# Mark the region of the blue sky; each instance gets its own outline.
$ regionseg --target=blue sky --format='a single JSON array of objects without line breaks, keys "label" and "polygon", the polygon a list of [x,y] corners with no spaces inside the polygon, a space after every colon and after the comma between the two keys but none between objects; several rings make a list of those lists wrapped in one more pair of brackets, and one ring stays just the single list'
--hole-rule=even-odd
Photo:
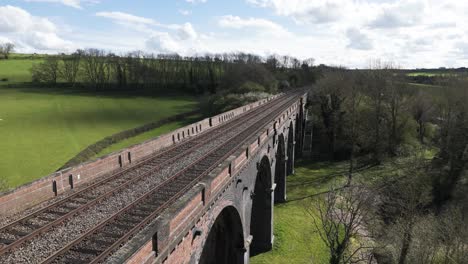
[{"label": "blue sky", "polygon": [[0,0],[0,42],[13,42],[19,52],[35,52],[46,53],[69,52],[79,48],[100,48],[122,54],[136,50],[152,53],[178,53],[184,55],[241,51],[254,53],[264,56],[272,54],[291,55],[302,59],[313,58],[319,63],[352,67],[365,67],[373,60],[390,61],[405,68],[424,67],[455,67],[468,66],[468,2],[455,0],[242,0],[174,0],[170,1],[148,0]]}]

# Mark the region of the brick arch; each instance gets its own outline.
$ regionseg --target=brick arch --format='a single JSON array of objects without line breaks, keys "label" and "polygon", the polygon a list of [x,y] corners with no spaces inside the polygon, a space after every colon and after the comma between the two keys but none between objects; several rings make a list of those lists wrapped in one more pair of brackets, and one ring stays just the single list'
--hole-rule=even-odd
[{"label": "brick arch", "polygon": [[252,236],[252,243],[250,246],[250,255],[253,256],[271,249],[272,247],[272,239],[273,235],[272,231],[273,221],[272,223],[273,215],[272,178],[270,161],[267,156],[264,156],[258,166],[253,196],[250,224],[250,233]]},{"label": "brick arch", "polygon": [[295,136],[294,130],[294,126],[292,121],[291,120],[289,127],[288,134],[287,153],[287,158],[288,158],[286,166],[286,175],[290,175],[294,173],[294,160],[295,162],[294,153],[294,134]]},{"label": "brick arch", "polygon": [[223,208],[216,218],[203,245],[203,249],[198,263],[203,264],[216,264],[220,263],[233,264],[243,264],[245,259],[244,230],[240,214],[236,207],[230,205]]},{"label": "brick arch", "polygon": [[285,203],[286,199],[286,162],[285,140],[283,134],[278,135],[278,145],[276,154],[275,173],[275,183],[276,185],[274,195],[275,202],[279,203],[284,201]]}]

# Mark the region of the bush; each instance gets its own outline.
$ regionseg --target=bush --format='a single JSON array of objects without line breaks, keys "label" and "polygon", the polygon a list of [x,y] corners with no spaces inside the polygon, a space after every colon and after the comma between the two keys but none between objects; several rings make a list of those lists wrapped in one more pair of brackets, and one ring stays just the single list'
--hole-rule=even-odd
[{"label": "bush", "polygon": [[[268,93],[275,93],[277,90],[277,82],[275,78],[272,73],[267,70],[263,65],[259,64],[233,64],[225,73],[223,77],[220,82],[219,91],[226,93],[243,93],[237,91],[244,85],[249,82],[252,82],[264,87],[264,91]],[[252,87],[251,83],[249,88],[259,88],[258,86]]]},{"label": "bush", "polygon": [[286,80],[284,80],[279,83],[279,87],[278,87],[280,91],[286,90],[290,88],[291,88],[291,87],[290,83]]},{"label": "bush", "polygon": [[7,82],[8,80],[8,78],[2,78],[1,81],[3,82]]},{"label": "bush", "polygon": [[244,83],[236,89],[233,90],[232,93],[241,94],[250,93],[250,92],[254,93],[258,93],[265,92],[265,87],[260,84],[250,81],[248,81]]},{"label": "bush", "polygon": [[202,101],[202,111],[207,115],[211,115],[231,110],[235,108],[240,107],[246,104],[254,102],[265,98],[271,95],[263,92],[248,92],[250,93],[239,94],[235,94],[231,93],[222,95],[216,95]]}]

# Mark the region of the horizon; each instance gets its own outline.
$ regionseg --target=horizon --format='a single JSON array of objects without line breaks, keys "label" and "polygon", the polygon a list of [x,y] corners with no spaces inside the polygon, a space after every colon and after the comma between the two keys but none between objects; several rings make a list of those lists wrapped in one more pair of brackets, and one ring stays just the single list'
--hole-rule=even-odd
[{"label": "horizon", "polygon": [[84,0],[4,0],[0,6],[0,42],[13,42],[18,53],[39,53],[45,54],[70,53],[77,49],[96,48],[119,54],[139,50],[149,53],[162,54],[178,54],[182,56],[192,56],[196,54],[242,52],[254,54],[264,57],[275,54],[292,56],[301,59],[315,58],[315,64],[363,69],[373,60],[390,61],[405,69],[464,68],[468,61],[468,24],[463,18],[468,9],[468,4],[452,0],[440,2],[433,0],[375,0],[355,1],[333,0],[319,3],[303,0],[245,0],[229,1],[201,0],[179,0],[168,3],[157,3],[150,1],[141,1],[136,5],[130,1]]}]

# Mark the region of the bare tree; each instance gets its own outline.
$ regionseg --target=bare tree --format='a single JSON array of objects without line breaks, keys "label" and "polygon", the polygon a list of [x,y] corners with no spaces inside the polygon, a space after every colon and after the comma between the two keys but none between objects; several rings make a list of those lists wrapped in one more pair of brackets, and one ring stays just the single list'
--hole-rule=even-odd
[{"label": "bare tree", "polygon": [[3,43],[5,44],[0,44],[0,54],[2,54],[4,58],[4,59],[8,59],[11,52],[12,53],[14,51],[15,45],[12,43]]},{"label": "bare tree", "polygon": [[78,50],[78,51],[70,55],[62,55],[62,66],[60,72],[60,73],[63,77],[64,80],[73,87],[75,84],[77,80],[78,75],[80,68],[80,62],[83,51]]},{"label": "bare tree", "polygon": [[424,138],[426,134],[426,129],[427,123],[430,119],[431,113],[432,108],[433,110],[433,104],[427,95],[427,94],[420,92],[416,95],[411,108],[412,115],[418,125],[418,138],[421,144],[425,143],[424,142]]},{"label": "bare tree", "polygon": [[414,240],[414,229],[418,220],[424,213],[426,208],[430,202],[430,179],[424,169],[427,165],[422,152],[411,158],[411,167],[406,169],[403,173],[403,177],[397,179],[393,176],[386,179],[381,183],[382,187],[379,191],[379,199],[381,202],[380,208],[381,216],[387,224],[384,228],[382,232],[391,237],[397,251],[395,254],[395,261],[399,264],[403,264],[410,263],[408,259],[411,246]]},{"label": "bare tree", "polygon": [[384,96],[384,104],[388,115],[386,119],[388,126],[389,135],[388,136],[388,152],[392,155],[396,155],[396,148],[401,144],[402,138],[408,119],[405,113],[408,109],[408,103],[411,97],[409,90],[406,83],[398,78],[393,74],[389,74],[386,76],[387,82],[387,90]]},{"label": "bare tree", "polygon": [[[347,187],[349,188],[330,189],[325,197],[312,200],[307,206],[306,210],[311,217],[316,231],[330,252],[330,258],[329,263],[334,264],[357,263],[364,260],[369,261],[373,255],[368,253],[374,248],[372,243],[367,239],[373,236],[365,229],[366,215],[370,207],[369,205],[371,201],[369,193],[364,188],[358,187]],[[353,237],[356,242],[350,243]]]},{"label": "bare tree", "polygon": [[434,202],[437,206],[438,210],[441,210],[443,205],[447,202],[452,199],[453,193],[463,173],[468,167],[468,158],[466,150],[468,147],[468,103],[468,80],[464,75],[457,78],[451,78],[445,85],[445,97],[446,102],[441,107],[440,125],[441,129],[439,143],[440,151],[433,163],[433,192]]},{"label": "bare tree", "polygon": [[56,84],[59,76],[59,60],[57,56],[49,56],[45,58],[44,62],[37,64],[33,65],[31,69],[32,77],[33,81],[38,82],[43,82],[51,84]]},{"label": "bare tree", "polygon": [[350,74],[341,69],[337,71],[328,73],[326,76],[317,83],[317,91],[320,104],[320,113],[329,143],[329,149],[330,155],[334,158],[335,156],[338,133],[342,130],[344,110],[343,106],[347,96],[346,91],[348,88],[350,81]]},{"label": "bare tree", "polygon": [[361,90],[363,85],[361,76],[355,75],[352,82],[351,81],[351,86],[349,90],[350,95],[348,96],[349,100],[348,101],[349,113],[348,113],[350,121],[350,130],[349,134],[351,150],[349,160],[348,179],[347,186],[351,186],[354,171],[355,157],[357,136],[358,137],[356,128],[358,120],[358,112],[361,102],[363,96]]}]

